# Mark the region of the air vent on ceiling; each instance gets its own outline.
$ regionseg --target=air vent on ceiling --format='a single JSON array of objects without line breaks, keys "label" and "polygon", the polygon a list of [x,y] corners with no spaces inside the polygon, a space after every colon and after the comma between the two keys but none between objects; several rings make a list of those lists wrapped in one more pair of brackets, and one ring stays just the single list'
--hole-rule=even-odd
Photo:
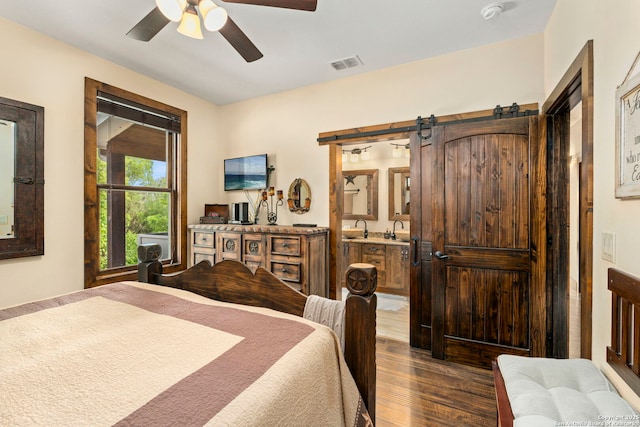
[{"label": "air vent on ceiling", "polygon": [[331,62],[331,66],[336,70],[342,70],[359,66],[363,65],[362,60],[356,55],[354,56],[338,60]]}]

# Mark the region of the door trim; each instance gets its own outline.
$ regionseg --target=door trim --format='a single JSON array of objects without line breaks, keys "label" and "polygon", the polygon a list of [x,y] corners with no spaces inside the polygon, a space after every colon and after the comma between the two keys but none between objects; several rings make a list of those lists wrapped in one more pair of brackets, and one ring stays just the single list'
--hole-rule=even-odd
[{"label": "door trim", "polygon": [[[589,39],[543,105],[540,113],[546,117],[546,132],[540,132],[544,143],[551,147],[562,147],[564,143],[562,139],[568,137],[568,121],[560,119],[582,100],[582,165],[580,173],[579,219],[580,223],[579,236],[579,266],[581,301],[581,357],[590,359],[592,355],[592,291],[593,257],[593,103],[594,90],[593,41]],[[568,305],[565,298],[558,298],[563,289],[568,289],[568,272],[565,266],[560,266],[560,270],[555,275],[564,279],[567,283],[560,284],[560,289],[555,289],[556,301],[549,305],[549,315],[553,320],[554,329],[548,331],[552,336],[547,338],[549,343],[547,355],[553,357],[568,357],[567,346],[561,343],[568,343]],[[568,242],[560,235],[561,241],[554,242],[550,250],[550,256],[557,258],[562,250],[568,246]],[[568,162],[568,154],[555,149],[556,157],[549,164],[550,168],[555,162]],[[549,217],[552,228],[561,226],[560,222],[568,219],[558,216]],[[558,192],[558,188],[549,188],[550,199]],[[558,124],[550,128],[549,122]],[[552,286],[558,286],[554,280]]]}]

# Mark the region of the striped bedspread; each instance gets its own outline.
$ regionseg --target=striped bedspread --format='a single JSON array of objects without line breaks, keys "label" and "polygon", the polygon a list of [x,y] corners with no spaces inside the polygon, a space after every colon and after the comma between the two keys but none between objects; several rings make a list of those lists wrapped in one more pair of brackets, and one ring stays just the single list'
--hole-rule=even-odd
[{"label": "striped bedspread", "polygon": [[0,310],[0,425],[14,426],[25,425],[70,426],[117,425],[158,426],[168,425],[261,426],[351,426],[370,425],[370,420],[341,352],[336,336],[326,327],[297,317],[265,309],[222,303],[180,290],[133,282],[122,282]]}]

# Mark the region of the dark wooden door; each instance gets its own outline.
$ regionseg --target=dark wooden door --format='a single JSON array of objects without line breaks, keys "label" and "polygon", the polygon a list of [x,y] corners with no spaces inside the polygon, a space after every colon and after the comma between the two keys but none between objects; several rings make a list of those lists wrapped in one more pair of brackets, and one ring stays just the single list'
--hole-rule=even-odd
[{"label": "dark wooden door", "polygon": [[532,169],[538,171],[538,160],[534,151],[537,118],[523,117],[433,126],[429,140],[413,142],[414,151],[419,148],[419,157],[413,165],[412,185],[418,184],[417,191],[412,188],[412,195],[420,198],[419,212],[412,212],[414,261],[412,269],[412,308],[411,337],[412,345],[431,349],[433,357],[452,360],[487,367],[498,354],[506,353],[526,355],[532,354],[532,333],[539,340],[539,331],[544,331],[544,298],[537,302],[533,298],[544,294],[544,282],[532,273],[532,242],[539,242],[538,236],[532,236],[532,218],[533,196]]}]

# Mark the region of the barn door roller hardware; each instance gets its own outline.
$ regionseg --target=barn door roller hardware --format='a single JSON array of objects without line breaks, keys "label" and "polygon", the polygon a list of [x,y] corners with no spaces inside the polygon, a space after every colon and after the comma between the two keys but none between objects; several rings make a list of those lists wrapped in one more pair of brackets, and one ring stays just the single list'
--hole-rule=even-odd
[{"label": "barn door roller hardware", "polygon": [[432,114],[429,118],[427,123],[425,123],[422,117],[418,116],[416,123],[416,129],[417,135],[420,141],[430,139],[431,137],[431,132],[427,136],[422,134],[423,129],[430,129],[436,125],[436,117]]},{"label": "barn door roller hardware", "polygon": [[504,107],[497,105],[493,110],[493,115],[438,122],[436,117],[432,114],[426,122],[420,115],[417,119],[415,126],[410,126],[377,130],[373,131],[357,132],[349,134],[335,135],[323,137],[316,139],[319,143],[352,139],[359,138],[377,137],[382,135],[403,133],[416,131],[421,139],[429,139],[431,135],[422,136],[422,130],[429,129],[434,126],[441,125],[456,124],[470,122],[520,117],[538,115],[538,110],[530,110],[520,111],[520,107],[517,103],[513,103],[510,107]]},{"label": "barn door roller hardware", "polygon": [[438,122],[432,114],[427,123],[419,116],[416,122],[416,131],[421,140],[425,140],[430,138],[431,134],[423,136],[422,131],[426,129],[430,129],[434,126],[456,124],[471,122],[476,122],[490,120],[513,118],[538,115],[538,110],[526,110],[520,113],[520,107],[517,103],[513,103],[510,107],[506,108],[498,105],[493,109],[493,114],[489,116],[473,117],[462,119]]}]

